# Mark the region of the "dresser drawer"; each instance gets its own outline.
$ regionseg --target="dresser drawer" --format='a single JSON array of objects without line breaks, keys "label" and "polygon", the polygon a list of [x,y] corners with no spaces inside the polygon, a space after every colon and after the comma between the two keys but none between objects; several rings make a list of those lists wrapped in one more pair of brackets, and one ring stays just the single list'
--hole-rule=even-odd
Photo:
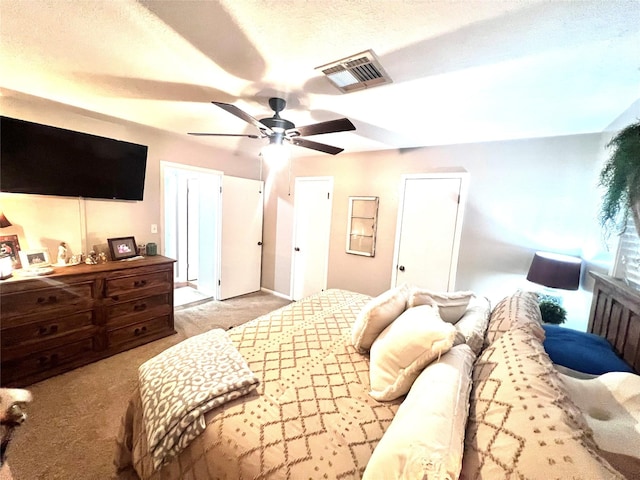
[{"label": "dresser drawer", "polygon": [[91,326],[95,323],[94,315],[94,311],[90,310],[61,317],[27,323],[16,327],[3,328],[1,334],[1,343],[2,347],[8,347],[25,343],[34,342],[52,338]]},{"label": "dresser drawer", "polygon": [[107,309],[107,328],[111,329],[123,326],[170,313],[172,309],[170,299],[170,295],[168,294],[155,295],[134,300],[110,305]]},{"label": "dresser drawer", "polygon": [[168,292],[173,288],[173,270],[165,270],[133,275],[120,276],[106,279],[104,289],[105,297],[109,298],[115,301],[138,297],[141,295],[145,295]]},{"label": "dresser drawer", "polygon": [[72,343],[68,343],[54,348],[33,353],[7,361],[2,361],[2,384],[6,385],[22,378],[44,374],[49,371],[58,369],[63,372],[67,366],[86,363],[85,357],[92,354],[93,348],[93,339],[90,337]]},{"label": "dresser drawer", "polygon": [[109,348],[116,348],[123,345],[132,343],[137,344],[142,344],[149,341],[148,337],[156,336],[161,333],[174,333],[171,323],[171,315],[165,315],[114,330],[108,331],[108,342]]},{"label": "dresser drawer", "polygon": [[91,308],[93,304],[93,282],[89,281],[85,283],[71,284],[61,284],[57,286],[48,288],[41,288],[32,290],[13,293],[7,293],[2,295],[2,314],[3,320],[20,315],[39,315],[53,310],[57,310],[85,308]]}]

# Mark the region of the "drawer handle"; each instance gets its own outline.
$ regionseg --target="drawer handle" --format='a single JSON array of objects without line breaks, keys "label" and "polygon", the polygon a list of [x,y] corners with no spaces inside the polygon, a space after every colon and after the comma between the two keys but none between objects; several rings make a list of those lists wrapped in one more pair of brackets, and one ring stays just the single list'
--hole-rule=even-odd
[{"label": "drawer handle", "polygon": [[144,326],[140,328],[136,328],[134,331],[134,335],[137,336],[146,333],[148,327]]},{"label": "drawer handle", "polygon": [[147,307],[146,303],[140,303],[142,304],[138,304],[134,305],[133,310],[136,312],[144,311]]},{"label": "drawer handle", "polygon": [[48,327],[45,326],[41,326],[38,331],[38,332],[40,336],[44,336],[53,334],[57,333],[58,329],[58,325],[52,325]]},{"label": "drawer handle", "polygon": [[38,297],[37,299],[37,303],[41,305],[58,303],[57,302],[57,297],[54,295],[52,295],[47,298],[43,297]]},{"label": "drawer handle", "polygon": [[51,366],[55,366],[58,362],[58,354],[53,354],[49,356],[42,356],[38,358],[38,360],[39,366],[43,367],[48,365],[49,364]]},{"label": "drawer handle", "polygon": [[134,288],[138,288],[146,286],[147,282],[146,280],[140,280],[138,281],[134,281]]}]

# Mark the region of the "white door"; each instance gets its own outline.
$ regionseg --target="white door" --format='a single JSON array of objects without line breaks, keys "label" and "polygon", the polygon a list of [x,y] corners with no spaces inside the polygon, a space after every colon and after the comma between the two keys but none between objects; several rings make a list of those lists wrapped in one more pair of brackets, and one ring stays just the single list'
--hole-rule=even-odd
[{"label": "white door", "polygon": [[468,177],[466,173],[454,174],[414,175],[403,176],[401,184],[394,262],[394,271],[392,275],[392,287],[404,283],[439,291],[449,291],[455,289],[455,283],[460,237]]},{"label": "white door", "polygon": [[228,176],[224,175],[222,183],[222,221],[220,263],[221,268],[218,299],[222,300],[260,290],[262,247],[263,203],[263,181]]},{"label": "white door", "polygon": [[199,211],[200,199],[199,190],[200,182],[198,178],[187,179],[187,209],[186,213],[187,233],[187,268],[186,281],[198,281],[199,250],[199,233],[200,215]]},{"label": "white door", "polygon": [[309,295],[325,290],[327,286],[327,280],[333,187],[333,179],[329,177],[301,177],[295,179],[294,202],[294,226],[291,298],[296,301]]},{"label": "white door", "polygon": [[198,195],[197,258],[197,290],[217,300],[219,279],[220,252],[221,220],[220,190],[223,176],[221,174],[215,175],[200,174],[197,191]]}]

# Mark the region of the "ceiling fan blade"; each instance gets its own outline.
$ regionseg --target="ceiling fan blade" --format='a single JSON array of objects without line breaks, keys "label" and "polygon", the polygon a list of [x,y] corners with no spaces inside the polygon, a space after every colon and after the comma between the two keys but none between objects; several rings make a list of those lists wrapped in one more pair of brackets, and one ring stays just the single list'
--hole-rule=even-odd
[{"label": "ceiling fan blade", "polygon": [[295,128],[290,130],[299,132],[299,136],[310,136],[314,135],[347,131],[351,131],[356,129],[352,122],[346,118],[342,118],[340,119],[332,120]]},{"label": "ceiling fan blade", "polygon": [[234,105],[220,102],[212,101],[213,104],[232,114],[250,124],[254,126],[261,131],[265,133],[272,133],[272,130],[263,124],[253,117]]},{"label": "ceiling fan blade", "polygon": [[330,154],[335,155],[343,151],[344,149],[320,143],[297,137],[290,139],[291,143],[295,145],[319,151]]},{"label": "ceiling fan blade", "polygon": [[259,135],[247,134],[231,134],[209,133],[187,132],[189,135],[200,136],[218,136],[239,137],[247,137],[255,139],[257,139],[261,137]]}]

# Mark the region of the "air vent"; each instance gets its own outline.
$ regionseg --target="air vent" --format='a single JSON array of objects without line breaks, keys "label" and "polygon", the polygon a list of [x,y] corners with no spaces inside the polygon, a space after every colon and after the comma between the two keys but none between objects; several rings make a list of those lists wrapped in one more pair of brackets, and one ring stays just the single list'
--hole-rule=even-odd
[{"label": "air vent", "polygon": [[347,93],[363,89],[386,84],[393,82],[383,69],[373,51],[368,50],[351,56],[316,68],[316,70],[320,70],[336,87],[344,93]]}]

